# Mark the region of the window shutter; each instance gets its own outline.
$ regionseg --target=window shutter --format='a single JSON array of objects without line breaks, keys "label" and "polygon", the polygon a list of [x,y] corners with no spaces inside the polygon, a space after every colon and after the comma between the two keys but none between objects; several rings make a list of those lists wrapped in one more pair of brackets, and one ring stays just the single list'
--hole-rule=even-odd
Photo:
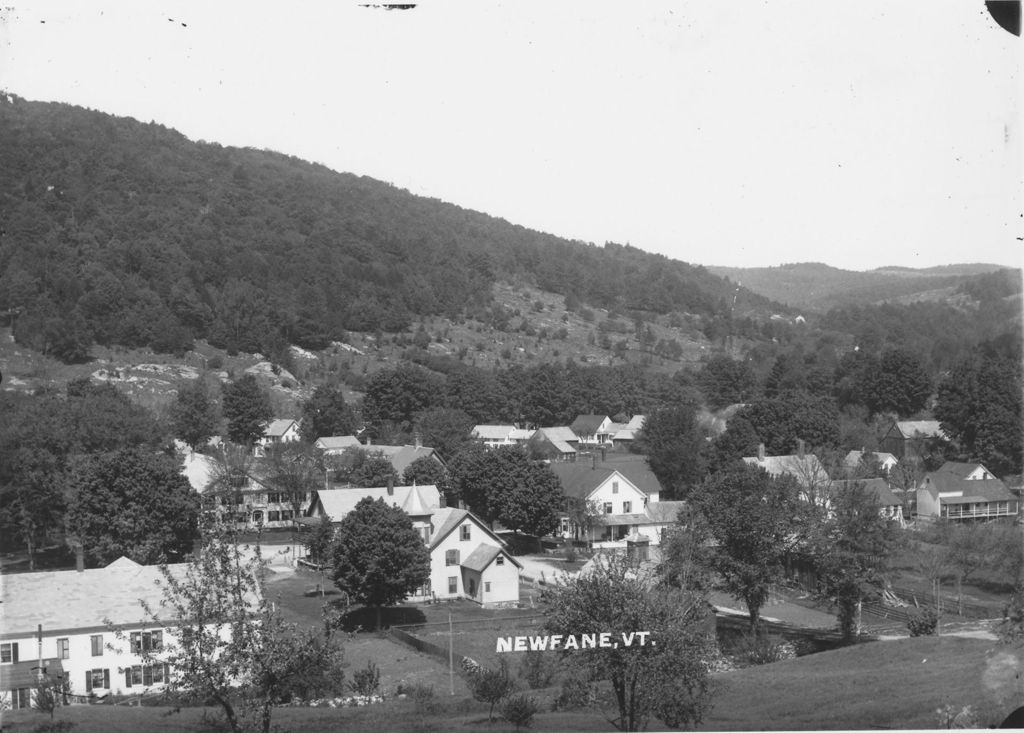
[{"label": "window shutter", "polygon": [[104,688],[110,690],[110,682],[109,669],[103,669]]},{"label": "window shutter", "polygon": [[11,647],[12,651],[12,663],[19,663],[19,651],[18,647],[19,647],[18,643],[12,643]]},{"label": "window shutter", "polygon": [[132,687],[132,672],[131,667],[125,667],[125,683],[126,687]]},{"label": "window shutter", "polygon": [[91,670],[87,670],[85,674],[86,678],[86,691],[87,693],[92,691],[92,674]]}]

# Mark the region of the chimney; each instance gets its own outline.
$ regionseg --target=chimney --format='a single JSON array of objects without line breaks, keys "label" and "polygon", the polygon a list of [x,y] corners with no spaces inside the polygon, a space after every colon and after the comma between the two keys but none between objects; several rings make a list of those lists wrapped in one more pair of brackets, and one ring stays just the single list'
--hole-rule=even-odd
[{"label": "chimney", "polygon": [[422,448],[422,442],[421,433],[417,430],[414,434],[414,446],[416,450]]},{"label": "chimney", "polygon": [[388,496],[394,496],[394,481],[393,477],[389,477],[387,483],[387,492]]},{"label": "chimney", "polygon": [[365,446],[372,446],[372,436],[368,434],[367,434]]},{"label": "chimney", "polygon": [[760,443],[758,447],[758,462],[765,462],[765,447],[764,443]]},{"label": "chimney", "polygon": [[805,442],[801,439],[797,439],[797,454],[800,459],[803,459],[805,455]]},{"label": "chimney", "polygon": [[85,568],[84,553],[84,548],[81,544],[77,544],[75,548],[76,554],[76,570],[79,572],[83,572]]}]

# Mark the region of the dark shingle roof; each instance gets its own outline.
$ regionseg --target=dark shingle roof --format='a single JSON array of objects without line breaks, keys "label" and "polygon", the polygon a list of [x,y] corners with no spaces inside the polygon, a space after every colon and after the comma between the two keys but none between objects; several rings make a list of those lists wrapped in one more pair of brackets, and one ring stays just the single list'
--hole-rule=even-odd
[{"label": "dark shingle roof", "polygon": [[608,419],[606,415],[594,415],[579,415],[570,426],[570,427],[575,434],[581,436],[587,435],[587,436],[595,434],[604,420]]},{"label": "dark shingle roof", "polygon": [[898,506],[903,503],[893,494],[884,478],[873,478],[871,479],[849,480],[837,480],[832,482],[834,488],[838,491],[846,490],[855,485],[859,485],[863,486],[864,490],[873,495],[881,507],[892,506]]},{"label": "dark shingle roof", "polygon": [[927,473],[922,483],[922,488],[940,493],[951,493],[958,492],[962,493],[962,499],[955,497],[943,498],[942,501],[949,503],[965,503],[969,498],[979,502],[990,501],[1004,501],[1015,499],[1003,482],[996,478],[981,480],[967,480],[949,473],[940,472]]}]

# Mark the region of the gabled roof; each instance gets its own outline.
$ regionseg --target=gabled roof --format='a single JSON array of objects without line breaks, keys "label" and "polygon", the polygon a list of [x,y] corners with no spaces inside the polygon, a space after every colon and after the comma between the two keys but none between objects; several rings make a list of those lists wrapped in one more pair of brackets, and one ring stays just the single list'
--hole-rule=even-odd
[{"label": "gabled roof", "polygon": [[549,467],[558,477],[567,496],[585,499],[603,483],[615,474],[637,489],[642,494],[649,495],[660,491],[660,485],[652,490],[646,490],[640,486],[620,468],[603,465],[594,466],[587,461],[576,463],[552,463]]},{"label": "gabled roof", "polygon": [[576,449],[571,443],[578,441],[578,437],[569,427],[554,427],[550,428],[538,428],[530,439],[545,439],[549,442],[558,450],[562,453],[576,453]]},{"label": "gabled roof", "polygon": [[646,419],[646,415],[634,415],[627,424],[627,427],[633,430],[642,430]]},{"label": "gabled roof", "polygon": [[632,513],[628,514],[605,514],[601,516],[601,524],[605,526],[636,525],[647,525],[653,523],[651,517],[645,513]]},{"label": "gabled roof", "polygon": [[[440,507],[440,494],[435,486],[426,484],[417,486],[397,486],[393,488],[393,493],[389,496],[387,487],[367,488],[322,489],[317,491],[317,501],[312,502],[311,509],[319,503],[325,514],[335,522],[341,521],[363,498],[382,499],[388,505],[403,508],[408,502],[411,508],[426,509],[436,512]],[[421,512],[421,516],[431,512]],[[406,511],[412,516],[412,512]]]},{"label": "gabled roof", "polygon": [[942,430],[939,421],[933,420],[919,420],[917,421],[899,421],[895,422],[893,427],[906,439],[917,438],[930,438],[934,437],[945,438],[946,436]]},{"label": "gabled roof", "polygon": [[663,492],[663,487],[649,466],[645,457],[639,455],[624,453],[620,454],[608,453],[599,465],[616,470],[633,484],[638,489],[649,496]]},{"label": "gabled roof", "polygon": [[978,469],[982,469],[987,475],[991,477],[992,473],[980,463],[973,463],[946,461],[935,473],[943,473],[952,475],[961,478],[965,478]]},{"label": "gabled roof", "polygon": [[596,434],[604,421],[609,419],[607,415],[601,415],[590,414],[586,415],[579,415],[569,427],[577,436],[592,435]]},{"label": "gabled roof", "polygon": [[294,425],[296,421],[293,419],[273,419],[264,430],[264,437],[282,437],[292,425]]},{"label": "gabled roof", "polygon": [[523,566],[512,556],[499,547],[493,545],[480,543],[467,558],[460,563],[462,567],[479,572],[483,572],[499,555],[503,554],[509,558],[521,570]]},{"label": "gabled roof", "polygon": [[952,474],[938,471],[926,474],[921,484],[921,488],[935,494],[948,493],[960,493],[961,497],[943,497],[942,501],[946,503],[964,503],[1015,500],[1014,496],[1000,479],[968,480]]},{"label": "gabled roof", "polygon": [[509,439],[516,441],[524,441],[529,439],[535,431],[530,429],[526,429],[514,428],[509,435]]},{"label": "gabled roof", "polygon": [[479,439],[486,440],[500,441],[508,439],[512,431],[516,429],[514,425],[489,425],[483,424],[474,426],[471,433],[472,437]]},{"label": "gabled roof", "polygon": [[805,487],[814,481],[827,479],[827,472],[824,468],[815,454],[806,452],[802,457],[798,455],[767,456],[763,459],[756,457],[742,457],[745,463],[759,467],[774,477],[786,474],[793,476]]},{"label": "gabled roof", "polygon": [[890,463],[895,464],[899,460],[891,453],[879,451],[864,451],[850,450],[844,459],[844,463],[847,467],[854,468],[861,464],[865,456],[872,455],[877,462],[883,465]]},{"label": "gabled roof", "polygon": [[314,446],[322,450],[343,450],[350,447],[362,447],[358,439],[353,435],[347,435],[343,436],[327,436],[318,438]]},{"label": "gabled roof", "polygon": [[483,521],[467,510],[449,507],[436,510],[430,520],[433,528],[428,549],[433,550],[457,527],[465,520],[469,519],[491,539],[498,546],[504,546],[505,542],[490,530]]},{"label": "gabled roof", "polygon": [[[433,494],[438,492],[434,486],[434,492],[428,491],[426,486],[413,486],[407,495],[401,506],[402,510],[411,517],[416,517],[429,516],[437,506],[431,506],[431,502],[434,500]],[[437,500],[439,505],[439,495]]]},{"label": "gabled roof", "polygon": [[444,466],[443,460],[433,447],[406,445],[402,446],[380,445],[366,445],[365,449],[368,454],[381,454],[388,460],[399,475],[403,475],[406,468],[416,460],[423,457],[434,457]]},{"label": "gabled roof", "polygon": [[[165,582],[159,566],[143,566],[123,558],[104,568],[9,574],[3,576],[3,601],[0,605],[0,633],[6,638],[14,635],[35,634],[40,623],[46,631],[104,628],[106,618],[116,625],[146,624],[149,620],[139,604],[140,598],[162,614],[171,614],[170,609],[159,608],[164,595],[156,581]],[[188,564],[174,564],[166,566],[175,577],[184,577]]]},{"label": "gabled roof", "polygon": [[874,478],[870,479],[836,480],[831,483],[836,491],[841,491],[848,490],[855,485],[860,485],[868,493],[873,496],[881,507],[898,506],[903,504],[891,491],[885,479],[879,478]]}]

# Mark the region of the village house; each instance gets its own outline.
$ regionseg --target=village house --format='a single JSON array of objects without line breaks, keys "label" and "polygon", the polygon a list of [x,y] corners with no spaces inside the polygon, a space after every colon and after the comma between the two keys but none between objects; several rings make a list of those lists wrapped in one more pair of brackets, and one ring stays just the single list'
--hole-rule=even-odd
[{"label": "village house", "polygon": [[[554,463],[550,467],[559,479],[566,497],[566,507],[561,517],[559,533],[564,538],[591,543],[595,547],[625,547],[627,540],[643,538],[652,545],[659,545],[665,529],[674,524],[684,502],[659,502],[661,485],[642,459],[600,462],[595,454],[590,462]],[[586,512],[589,526],[580,526],[580,512]]]},{"label": "village house", "polygon": [[862,450],[859,451],[855,450],[850,450],[844,458],[844,466],[849,474],[869,467],[869,461],[878,465],[884,473],[888,474],[898,464],[898,459],[893,454],[886,452],[874,452]]},{"label": "village house", "polygon": [[805,450],[804,440],[797,440],[797,453],[788,455],[767,456],[764,444],[759,444],[757,456],[741,458],[746,464],[756,466],[776,478],[783,475],[789,475],[795,478],[802,488],[806,499],[815,500],[822,489],[826,488],[831,481],[829,474],[816,455]]},{"label": "village house", "polygon": [[610,442],[615,449],[628,449],[631,444],[637,439],[639,433],[642,431],[645,420],[645,415],[636,415],[626,423],[611,423],[608,428],[610,436]]},{"label": "village house", "polygon": [[534,430],[520,429],[513,425],[482,425],[475,425],[471,432],[472,439],[482,443],[489,448],[494,448],[513,445],[524,445],[533,434]]},{"label": "village house", "polygon": [[346,435],[344,436],[326,436],[318,438],[314,443],[314,447],[323,452],[324,455],[339,455],[349,448],[361,448],[362,446],[357,437],[353,435]]},{"label": "village house", "polygon": [[253,528],[260,526],[267,528],[282,528],[294,526],[295,520],[308,510],[312,496],[311,491],[285,491],[274,485],[272,466],[262,459],[256,458],[245,468],[228,469],[215,458],[202,454],[190,453],[183,456],[184,472],[191,485],[203,498],[205,506],[232,520],[240,527]]},{"label": "village house", "polygon": [[610,444],[612,419],[605,415],[579,415],[569,427],[576,436],[580,448],[604,446]]},{"label": "village house", "polygon": [[915,421],[895,421],[880,441],[880,446],[882,450],[891,454],[898,459],[920,460],[948,438],[942,430],[939,422],[935,420],[919,420]]},{"label": "village house", "polygon": [[878,503],[880,515],[887,519],[897,522],[901,528],[905,527],[905,519],[901,500],[893,493],[885,479],[881,478],[834,480],[831,485],[832,492],[837,493],[850,490],[854,487],[860,487],[872,497]]},{"label": "village house", "polygon": [[537,459],[555,462],[575,462],[578,456],[576,445],[577,437],[569,427],[551,427],[547,428],[538,428],[526,443],[527,450],[531,456]]},{"label": "village house", "polygon": [[506,543],[497,536],[478,518],[467,510],[443,506],[443,499],[434,485],[369,488],[349,488],[318,491],[305,523],[310,525],[326,515],[337,525],[363,498],[380,499],[408,514],[415,530],[422,536],[430,555],[430,580],[409,597],[409,601],[420,602],[466,598],[486,607],[494,607],[517,604],[519,600],[519,572],[523,566],[506,550]]},{"label": "village house", "polygon": [[1016,516],[1019,510],[1020,498],[1013,494],[1002,481],[994,477],[982,464],[970,463],[946,462],[939,470],[925,474],[917,488],[917,516],[926,519],[947,519],[957,521],[980,519],[991,519]]},{"label": "village house", "polygon": [[299,423],[292,419],[274,419],[265,426],[263,434],[255,444],[254,449],[256,455],[262,455],[272,446],[300,441]]},{"label": "village house", "polygon": [[[14,709],[30,706],[40,665],[51,679],[65,679],[75,700],[104,697],[111,694],[140,694],[163,690],[174,672],[167,664],[144,659],[143,652],[157,652],[173,638],[175,623],[171,618],[156,625],[148,620],[139,599],[158,609],[163,596],[156,582],[164,578],[157,566],[142,566],[124,557],[103,568],[71,570],[4,575],[4,596],[0,611],[0,692]],[[187,564],[168,565],[171,574],[183,574]]]}]

